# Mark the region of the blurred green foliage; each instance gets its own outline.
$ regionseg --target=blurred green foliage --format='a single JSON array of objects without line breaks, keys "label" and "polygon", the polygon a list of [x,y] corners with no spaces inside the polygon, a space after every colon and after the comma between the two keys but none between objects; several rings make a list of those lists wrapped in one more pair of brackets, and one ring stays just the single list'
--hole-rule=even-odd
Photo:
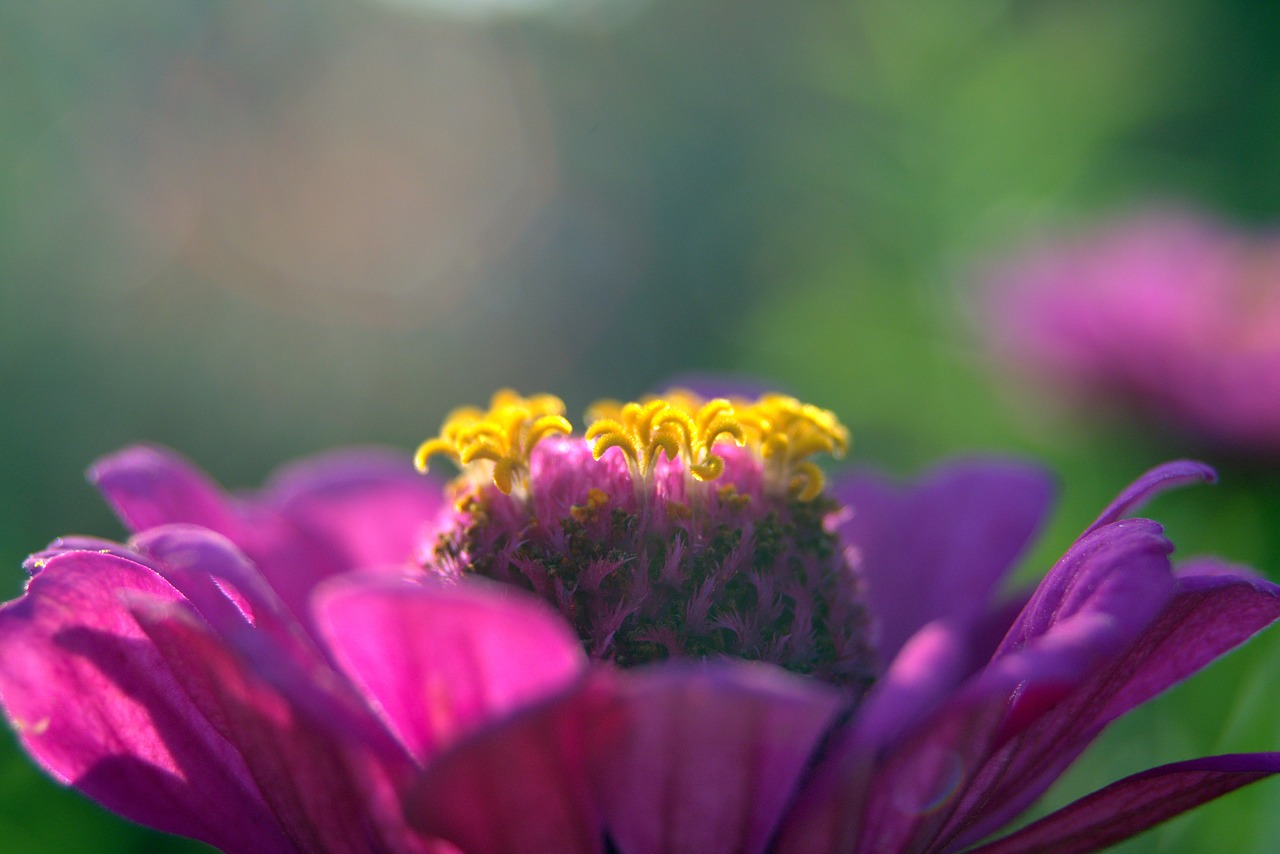
[{"label": "blurred green foliage", "polygon": [[[1059,512],[1019,577],[1036,578],[1117,490],[1154,461],[1197,453],[1114,419],[1076,416],[1007,383],[985,355],[969,286],[974,265],[1036,229],[1163,197],[1192,199],[1244,220],[1267,222],[1280,214],[1280,5],[1242,0],[948,0],[779,3],[768,0],[657,0],[477,19],[360,2],[106,2],[0,5],[0,558],[16,595],[22,556],[63,532],[121,533],[79,474],[95,456],[143,438],[179,447],[231,485],[257,483],[275,463],[338,443],[383,442],[408,447],[433,430],[446,408],[483,399],[500,384],[559,393],[579,409],[595,396],[635,394],[678,372],[698,368],[756,373],[841,414],[856,434],[854,460],[908,473],[952,453],[1013,452],[1045,461],[1063,484]],[[1271,701],[1280,685],[1279,637],[1266,637],[1117,725],[1049,798],[1056,805],[1132,770],[1197,754],[1280,747]],[[1212,551],[1280,576],[1280,478],[1256,460],[1209,460],[1223,466],[1223,485],[1162,497],[1154,508],[1184,554]],[[0,768],[0,851],[199,850],[125,825],[39,776],[7,739]],[[1123,850],[1273,849],[1280,833],[1280,787],[1265,782],[1123,846]]]}]

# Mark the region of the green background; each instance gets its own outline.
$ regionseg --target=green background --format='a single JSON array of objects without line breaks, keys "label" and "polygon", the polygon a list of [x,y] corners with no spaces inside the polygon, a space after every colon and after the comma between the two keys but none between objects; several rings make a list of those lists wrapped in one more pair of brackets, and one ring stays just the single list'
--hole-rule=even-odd
[{"label": "green background", "polygon": [[[433,432],[447,408],[482,401],[499,385],[560,394],[577,414],[592,398],[634,395],[691,368],[749,373],[838,412],[856,436],[852,460],[908,474],[953,453],[1009,452],[1042,460],[1061,481],[1061,505],[1021,576],[1037,578],[1120,487],[1157,460],[1199,454],[1222,468],[1223,484],[1162,497],[1151,507],[1185,555],[1213,551],[1280,578],[1280,478],[1274,460],[1218,457],[1105,413],[1077,413],[1004,377],[983,346],[973,270],[1029,236],[1171,199],[1199,205],[1247,225],[1276,220],[1280,181],[1280,5],[1240,0],[936,0],[780,3],[775,0],[571,0],[485,15],[412,3],[87,0],[78,4],[0,3],[0,555],[6,597],[20,594],[22,557],[61,533],[123,534],[81,477],[93,458],[143,438],[179,448],[231,486],[253,486],[280,462],[336,445],[374,442],[409,448]],[[1152,764],[1216,752],[1280,748],[1278,634],[1261,639],[1113,727],[1050,795],[1050,806]],[[200,851],[127,825],[41,777],[6,738],[0,763],[0,851]],[[1128,843],[1122,850],[1272,851],[1280,837],[1280,784],[1264,782]]]}]

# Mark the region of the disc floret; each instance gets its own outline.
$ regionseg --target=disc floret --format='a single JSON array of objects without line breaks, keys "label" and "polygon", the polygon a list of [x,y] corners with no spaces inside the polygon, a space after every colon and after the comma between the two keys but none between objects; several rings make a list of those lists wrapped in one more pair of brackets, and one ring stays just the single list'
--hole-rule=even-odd
[{"label": "disc floret", "polygon": [[810,458],[823,452],[840,459],[849,447],[849,433],[832,412],[785,395],[767,394],[744,408],[743,421],[766,466],[768,482],[773,490],[780,491],[804,501],[812,500],[822,493],[824,482],[822,471]]},{"label": "disc floret", "polygon": [[715,398],[705,402],[691,391],[676,389],[661,397],[648,398],[640,402],[599,401],[588,412],[589,425],[584,438],[593,443],[593,455],[599,460],[610,448],[619,448],[636,480],[650,479],[661,454],[673,460],[682,455],[689,472],[697,481],[714,481],[724,472],[724,456],[716,451],[717,443],[727,442],[752,448],[765,463],[766,488],[772,493],[812,501],[823,491],[823,474],[811,457],[824,453],[840,458],[849,448],[848,432],[832,412],[785,395],[767,394],[755,400]]},{"label": "disc floret", "polygon": [[438,454],[447,456],[461,468],[476,467],[486,469],[499,492],[508,494],[527,477],[532,452],[539,442],[550,435],[572,433],[572,425],[564,416],[565,406],[559,398],[545,394],[526,398],[511,390],[505,389],[494,393],[487,411],[472,407],[457,408],[446,417],[439,436],[421,443],[415,455],[415,464],[420,472],[427,472],[429,458]]},{"label": "disc floret", "polygon": [[661,453],[671,460],[683,457],[691,475],[698,481],[715,481],[724,471],[724,459],[714,451],[717,441],[728,440],[739,446],[746,443],[746,429],[736,415],[734,405],[726,399],[718,398],[705,402],[688,392],[678,391],[661,398],[650,398],[642,402],[619,403],[615,401],[599,401],[588,412],[589,425],[584,436],[593,446],[593,455],[597,460],[611,448],[620,448],[635,479],[650,478]]}]

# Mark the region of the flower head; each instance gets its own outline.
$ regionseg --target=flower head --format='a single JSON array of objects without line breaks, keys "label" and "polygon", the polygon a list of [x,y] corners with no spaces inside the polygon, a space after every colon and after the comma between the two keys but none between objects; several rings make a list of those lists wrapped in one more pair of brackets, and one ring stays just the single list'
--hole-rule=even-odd
[{"label": "flower head", "polygon": [[[1051,493],[1043,474],[1024,464],[984,459],[952,463],[905,487],[866,473],[825,480],[811,457],[844,451],[848,435],[831,414],[786,398],[705,399],[683,392],[648,401],[598,404],[583,437],[574,437],[557,400],[502,393],[487,410],[458,410],[418,456],[449,455],[463,470],[450,488],[414,474],[407,459],[372,453],[334,455],[287,470],[259,495],[229,498],[184,460],[158,448],[131,448],[96,464],[90,475],[134,533],[127,543],[70,537],[31,557],[26,593],[0,608],[0,699],[25,748],[48,772],[129,818],[233,851],[420,852],[779,852],[943,851],[978,845],[1031,804],[1110,721],[1216,658],[1280,616],[1280,589],[1241,569],[1203,558],[1173,570],[1160,526],[1128,515],[1161,488],[1213,478],[1204,465],[1177,461],[1145,474],[1090,525],[1034,592],[1001,603],[995,592],[1039,524]],[[1139,773],[976,851],[1094,850],[1280,768],[1270,753],[1196,759]]]},{"label": "flower head", "polygon": [[[457,445],[452,436],[520,435],[520,453],[496,463],[483,455],[454,483],[455,512],[423,558],[424,570],[450,578],[481,576],[529,590],[558,609],[574,628],[593,658],[627,666],[674,658],[719,656],[766,661],[853,687],[871,680],[870,624],[859,591],[859,574],[826,521],[837,504],[823,493],[823,475],[811,458],[818,453],[842,453],[848,434],[831,413],[784,396],[766,395],[754,400],[705,399],[679,389],[662,397],[627,403],[596,403],[583,438],[548,437],[539,430],[543,410],[511,392],[499,392],[484,420],[463,409],[447,418],[439,437],[422,444],[417,458]],[[557,400],[548,409],[564,411]]]},{"label": "flower head", "polygon": [[1030,249],[995,266],[988,274],[989,320],[993,336],[1010,364],[1038,379],[1047,379],[1078,397],[1120,405],[1161,423],[1173,432],[1188,432],[1219,446],[1264,453],[1280,453],[1280,242],[1273,236],[1247,235],[1188,213],[1154,212],[1100,227],[1093,232]]}]

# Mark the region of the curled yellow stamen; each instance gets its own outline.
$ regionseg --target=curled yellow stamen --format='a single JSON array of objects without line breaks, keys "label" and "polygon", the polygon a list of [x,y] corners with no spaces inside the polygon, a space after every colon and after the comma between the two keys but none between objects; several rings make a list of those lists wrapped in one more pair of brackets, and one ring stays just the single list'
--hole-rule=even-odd
[{"label": "curled yellow stamen", "polygon": [[750,443],[756,446],[771,475],[771,484],[801,501],[810,501],[822,492],[823,481],[821,470],[808,458],[820,453],[827,453],[837,458],[842,457],[849,446],[848,431],[831,412],[784,395],[769,394],[743,407],[743,423],[747,425],[751,434]]},{"label": "curled yellow stamen", "polygon": [[437,454],[449,457],[462,469],[481,463],[491,468],[490,475],[497,489],[508,495],[527,475],[530,457],[535,446],[549,435],[572,433],[572,426],[563,415],[565,404],[558,398],[547,394],[526,398],[510,390],[502,390],[494,394],[487,412],[471,406],[456,409],[446,417],[439,435],[422,443],[415,454],[415,464],[420,472],[427,472],[429,458]]},{"label": "curled yellow stamen", "polygon": [[612,447],[620,448],[636,478],[646,478],[651,475],[660,455],[665,454],[670,460],[684,455],[690,473],[698,480],[715,480],[723,472],[724,462],[713,450],[715,443],[724,437],[741,444],[745,439],[745,431],[732,416],[733,406],[726,400],[718,399],[704,403],[689,392],[677,390],[662,398],[648,398],[640,402],[622,403],[607,400],[596,403],[587,413],[592,422],[586,433],[587,441],[594,441],[593,452],[597,460]]},{"label": "curled yellow stamen", "polygon": [[610,400],[597,403],[588,413],[597,419],[587,429],[585,438],[593,444],[593,454],[597,460],[608,450],[615,447],[621,450],[634,474],[645,478],[651,474],[660,454],[665,453],[669,459],[676,459],[681,448],[681,424],[669,418],[669,407],[665,401],[654,399],[639,403],[619,404]]},{"label": "curled yellow stamen", "polygon": [[715,399],[705,401],[690,391],[676,388],[663,396],[630,403],[607,400],[596,403],[588,412],[590,425],[585,435],[597,460],[611,448],[620,448],[635,478],[649,478],[660,453],[672,459],[682,455],[691,476],[697,481],[714,481],[724,473],[725,460],[714,448],[723,440],[753,447],[765,464],[770,489],[806,502],[818,497],[823,487],[822,471],[808,458],[823,452],[842,457],[848,446],[848,433],[831,412],[782,395],[765,395],[755,401]]}]

